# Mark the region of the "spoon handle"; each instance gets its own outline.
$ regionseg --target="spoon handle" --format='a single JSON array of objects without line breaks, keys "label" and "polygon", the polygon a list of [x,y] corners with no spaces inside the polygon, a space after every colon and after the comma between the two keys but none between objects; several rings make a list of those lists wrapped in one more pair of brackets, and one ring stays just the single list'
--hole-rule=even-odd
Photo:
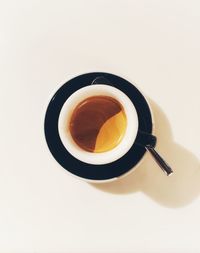
[{"label": "spoon handle", "polygon": [[152,156],[161,169],[164,171],[167,176],[171,175],[173,172],[173,170],[171,168],[158,153],[155,149],[156,144],[157,140],[156,136],[153,135],[139,130],[138,133],[136,140],[136,144],[145,148]]},{"label": "spoon handle", "polygon": [[154,148],[154,147],[150,145],[146,145],[145,147],[150,153],[154,159],[161,169],[165,172],[167,176],[170,176],[173,172],[171,168],[164,160],[157,152]]}]

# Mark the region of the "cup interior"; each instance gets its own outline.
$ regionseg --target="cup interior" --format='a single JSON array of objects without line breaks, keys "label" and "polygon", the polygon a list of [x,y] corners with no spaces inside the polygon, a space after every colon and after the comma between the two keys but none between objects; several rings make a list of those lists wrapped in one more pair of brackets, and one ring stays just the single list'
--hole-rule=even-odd
[{"label": "cup interior", "polygon": [[[126,94],[114,87],[109,85],[102,84],[89,85],[82,88],[73,93],[65,102],[62,107],[59,115],[58,124],[58,130],[60,138],[64,146],[70,154],[79,160],[86,163],[93,164],[105,164],[113,162],[117,160],[127,153],[133,144],[137,135],[138,129],[138,118],[136,110],[133,104]],[[94,153],[86,151],[79,147],[74,141],[72,137],[68,126],[73,112],[77,105],[84,100],[92,96],[101,96],[99,95],[109,96],[117,100],[122,106],[126,115],[127,121],[127,126],[123,138],[119,144],[111,150],[105,152],[99,153]]]}]

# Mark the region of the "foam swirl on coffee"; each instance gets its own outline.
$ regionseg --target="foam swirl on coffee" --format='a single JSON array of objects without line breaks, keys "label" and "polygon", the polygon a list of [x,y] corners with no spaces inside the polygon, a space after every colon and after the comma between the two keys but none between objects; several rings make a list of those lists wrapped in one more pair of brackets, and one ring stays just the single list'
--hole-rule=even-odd
[{"label": "foam swirl on coffee", "polygon": [[76,106],[72,114],[69,125],[69,129],[72,137],[76,144],[81,148],[87,151],[96,153],[103,152],[110,150],[117,146],[123,138],[126,128],[127,122],[125,113],[123,108],[121,104],[115,99],[109,96],[93,96],[84,100]]}]

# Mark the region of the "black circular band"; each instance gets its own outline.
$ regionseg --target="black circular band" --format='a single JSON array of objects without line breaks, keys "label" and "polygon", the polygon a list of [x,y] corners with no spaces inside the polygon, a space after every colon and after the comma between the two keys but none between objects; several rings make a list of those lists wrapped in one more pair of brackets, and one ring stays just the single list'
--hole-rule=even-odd
[{"label": "black circular band", "polygon": [[77,159],[70,154],[63,145],[59,136],[58,129],[58,120],[61,109],[66,100],[77,90],[91,84],[95,78],[100,76],[109,80],[109,85],[117,88],[127,95],[135,106],[138,115],[139,123],[139,130],[152,134],[152,119],[150,109],[146,100],[139,90],[132,84],[121,77],[109,73],[97,72],[93,73],[84,74],[71,79],[59,88],[52,98],[48,106],[46,113],[44,126],[46,141],[51,152],[54,157],[61,166],[70,172],[82,178],[94,180],[104,180],[118,177],[132,169],[142,158],[146,151],[143,147],[139,146],[134,143],[128,152],[121,158],[113,162],[108,164],[96,165],[85,163]]}]

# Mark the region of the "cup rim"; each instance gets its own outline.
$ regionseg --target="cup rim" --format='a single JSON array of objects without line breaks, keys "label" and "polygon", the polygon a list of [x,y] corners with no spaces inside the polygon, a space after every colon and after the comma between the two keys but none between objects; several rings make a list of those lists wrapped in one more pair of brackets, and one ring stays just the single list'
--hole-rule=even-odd
[{"label": "cup rim", "polygon": [[[62,142],[65,147],[74,157],[83,162],[91,164],[105,164],[116,161],[116,160],[121,158],[130,149],[134,142],[137,135],[138,129],[138,119],[136,110],[134,106],[126,94],[125,94],[120,90],[116,88],[109,85],[101,84],[90,84],[73,93],[65,102],[62,107],[59,115],[58,124],[58,129],[60,138]],[[69,130],[65,125],[68,125],[73,111],[78,104],[85,99],[92,96],[97,96],[100,95],[104,95],[112,97],[120,102],[125,112],[127,120],[127,124],[125,133],[121,141],[116,147],[111,150],[104,152],[100,153],[96,153],[88,152],[82,149],[74,142]]]},{"label": "cup rim", "polygon": [[127,95],[135,106],[138,116],[139,126],[139,130],[151,134],[153,129],[153,124],[151,110],[147,101],[142,93],[137,89],[135,85],[119,76],[110,73],[100,72],[93,72],[76,76],[67,82],[57,90],[50,101],[46,111],[44,123],[44,129],[46,141],[50,151],[53,156],[59,164],[71,174],[75,175],[75,176],[90,182],[104,182],[113,180],[126,174],[131,170],[136,168],[146,152],[145,148],[139,146],[134,143],[128,152],[121,158],[111,163],[103,165],[93,165],[82,162],[75,158],[68,152],[66,150],[60,139],[58,131],[58,118],[61,108],[68,97],[77,90],[91,83],[96,77],[102,76],[109,80],[112,84],[108,84],[119,89]]}]

